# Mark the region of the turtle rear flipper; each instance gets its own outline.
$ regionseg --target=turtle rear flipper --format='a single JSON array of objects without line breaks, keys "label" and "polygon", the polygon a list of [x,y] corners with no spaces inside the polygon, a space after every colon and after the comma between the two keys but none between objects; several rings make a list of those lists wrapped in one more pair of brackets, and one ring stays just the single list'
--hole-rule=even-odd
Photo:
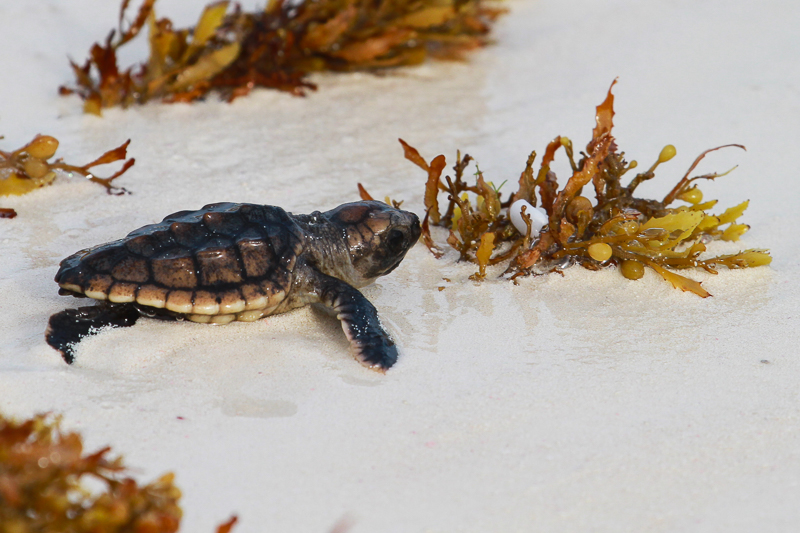
[{"label": "turtle rear flipper", "polygon": [[66,363],[72,364],[74,360],[74,353],[75,347],[80,340],[95,333],[105,327],[126,327],[134,325],[140,314],[136,307],[132,304],[104,305],[98,305],[65,310],[51,316],[45,335],[46,340],[49,345],[59,351]]},{"label": "turtle rear flipper", "polygon": [[355,358],[363,365],[371,369],[384,372],[395,364],[399,355],[394,342],[382,326],[376,309],[357,289],[338,279],[322,274],[316,274],[320,280],[319,294],[321,303],[331,308],[341,322],[343,329],[353,348]]}]

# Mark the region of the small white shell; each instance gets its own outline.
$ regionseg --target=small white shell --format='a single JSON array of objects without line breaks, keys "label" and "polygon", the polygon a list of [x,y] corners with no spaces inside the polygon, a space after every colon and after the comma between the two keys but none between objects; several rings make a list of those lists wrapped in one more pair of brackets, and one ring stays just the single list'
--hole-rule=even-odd
[{"label": "small white shell", "polygon": [[548,218],[545,210],[538,207],[534,207],[525,200],[521,199],[514,202],[509,208],[509,216],[512,223],[519,232],[524,235],[527,231],[527,227],[521,213],[523,205],[526,213],[531,218],[531,236],[535,237],[548,222]]}]

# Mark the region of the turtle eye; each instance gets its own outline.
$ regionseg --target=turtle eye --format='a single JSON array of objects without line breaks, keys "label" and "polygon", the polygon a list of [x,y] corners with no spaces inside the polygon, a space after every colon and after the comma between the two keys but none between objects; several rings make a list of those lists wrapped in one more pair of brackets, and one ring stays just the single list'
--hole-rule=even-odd
[{"label": "turtle eye", "polygon": [[390,249],[395,250],[400,250],[403,245],[405,237],[403,232],[396,229],[392,229],[389,233],[387,240],[387,244]]}]

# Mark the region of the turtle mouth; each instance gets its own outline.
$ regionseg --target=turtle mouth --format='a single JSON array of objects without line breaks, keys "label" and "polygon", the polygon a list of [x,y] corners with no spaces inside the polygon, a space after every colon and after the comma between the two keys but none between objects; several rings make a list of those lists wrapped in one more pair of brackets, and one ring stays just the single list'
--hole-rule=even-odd
[{"label": "turtle mouth", "polygon": [[398,260],[387,269],[384,270],[379,274],[374,277],[376,277],[389,274],[399,266],[403,258],[404,257],[400,257]]},{"label": "turtle mouth", "polygon": [[398,267],[404,257],[405,253],[403,253],[390,259],[389,261],[373,263],[372,267],[366,272],[365,278],[368,279],[373,280],[377,278],[388,274]]}]

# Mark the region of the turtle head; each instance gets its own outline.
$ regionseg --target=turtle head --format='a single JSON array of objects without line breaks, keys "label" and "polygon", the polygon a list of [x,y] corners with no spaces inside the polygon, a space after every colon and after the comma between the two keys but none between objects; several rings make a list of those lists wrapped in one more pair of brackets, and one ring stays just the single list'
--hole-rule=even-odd
[{"label": "turtle head", "polygon": [[374,201],[362,201],[342,205],[325,213],[326,218],[341,231],[348,249],[352,268],[346,281],[358,287],[371,283],[375,278],[389,273],[397,267],[407,252],[417,241],[421,234],[420,219],[413,213],[394,208],[382,202]]}]

